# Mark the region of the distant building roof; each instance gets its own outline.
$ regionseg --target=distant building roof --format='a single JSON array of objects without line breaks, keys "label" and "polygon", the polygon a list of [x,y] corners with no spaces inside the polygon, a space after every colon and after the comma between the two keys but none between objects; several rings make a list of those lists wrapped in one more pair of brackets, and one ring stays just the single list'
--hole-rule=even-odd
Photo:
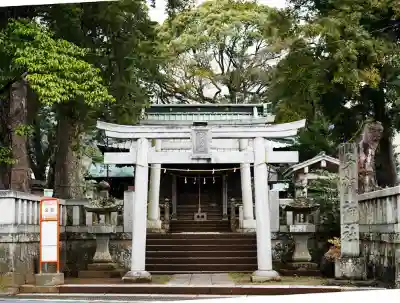
[{"label": "distant building roof", "polygon": [[312,165],[318,163],[322,161],[325,161],[335,165],[339,166],[339,160],[330,156],[326,155],[325,152],[321,152],[321,153],[314,157],[310,159],[292,166],[283,173],[284,176],[287,176],[299,170]]},{"label": "distant building roof", "polygon": [[[134,167],[132,166],[124,166],[108,165],[100,163],[93,163],[89,168],[87,173],[89,178],[96,178],[117,177],[134,177]],[[107,174],[107,170],[108,168],[108,172]]]}]

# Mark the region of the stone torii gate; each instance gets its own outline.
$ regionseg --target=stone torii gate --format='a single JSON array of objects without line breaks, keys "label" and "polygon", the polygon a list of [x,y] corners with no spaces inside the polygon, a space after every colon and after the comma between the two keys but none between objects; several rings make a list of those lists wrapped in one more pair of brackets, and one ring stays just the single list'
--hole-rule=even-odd
[{"label": "stone torii gate", "polygon": [[[148,208],[155,210],[153,215],[157,218],[158,210],[159,183],[162,164],[240,164],[241,168],[243,199],[244,208],[252,212],[250,165],[254,166],[255,208],[256,214],[264,214],[256,216],[257,252],[258,270],[252,274],[253,281],[266,281],[279,278],[279,274],[272,269],[272,254],[269,209],[269,195],[267,163],[298,163],[298,151],[274,151],[266,143],[266,139],[272,139],[292,137],[296,135],[299,129],[305,126],[305,119],[294,122],[282,124],[255,126],[233,125],[227,126],[209,125],[205,122],[194,122],[192,126],[184,125],[119,125],[98,121],[97,128],[104,131],[107,137],[119,139],[135,140],[137,145],[128,152],[114,153],[104,153],[104,164],[135,164],[135,203],[133,203],[132,250],[130,271],[122,278],[126,281],[135,282],[142,280],[151,280],[151,275],[145,269],[148,189],[149,177],[149,167],[151,167],[152,181],[158,182],[158,186],[151,186],[150,195],[158,198],[151,200],[158,205],[152,205]],[[172,151],[161,151],[161,140],[170,140],[173,139],[191,139],[192,150]],[[219,151],[211,148],[212,139],[240,140],[240,151]],[[252,152],[247,148],[250,139],[254,142]],[[156,144],[152,146],[148,140],[155,140]]]}]

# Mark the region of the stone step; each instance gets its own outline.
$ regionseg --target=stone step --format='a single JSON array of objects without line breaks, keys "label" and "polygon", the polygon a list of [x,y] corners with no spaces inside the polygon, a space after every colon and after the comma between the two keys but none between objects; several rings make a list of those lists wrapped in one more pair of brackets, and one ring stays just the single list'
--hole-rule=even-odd
[{"label": "stone step", "polygon": [[[217,204],[213,203],[201,203],[200,206],[203,210],[203,208],[207,208],[211,210],[222,210],[222,205]],[[177,205],[177,209],[185,210],[198,209],[199,206],[198,203],[196,204],[179,204]]]},{"label": "stone step", "polygon": [[[177,208],[177,212],[178,216],[180,214],[188,215],[196,213],[198,213],[198,207],[194,207],[192,208]],[[218,215],[222,215],[223,212],[222,209],[218,208],[205,207],[201,207],[201,212],[204,212],[210,214]]]},{"label": "stone step", "polygon": [[[192,256],[190,257],[150,257],[146,258],[146,265],[161,264],[170,264],[181,265],[185,264],[194,265],[201,265],[218,264],[222,265],[231,264],[247,264],[257,266],[257,257],[225,257],[227,256],[221,257],[204,257]],[[213,255],[212,253],[209,255]]]},{"label": "stone step", "polygon": [[[196,213],[198,213],[198,209],[196,208],[191,209],[193,210],[181,210],[177,209],[177,215],[191,215],[193,219],[193,215]],[[201,211],[211,215],[218,215],[222,216],[222,210],[218,210],[208,209],[209,210],[202,208]]]},{"label": "stone step", "polygon": [[198,271],[219,272],[226,271],[226,272],[249,271],[255,271],[257,268],[257,263],[253,264],[231,264],[233,263],[227,264],[180,264],[164,263],[166,262],[158,264],[146,264],[146,270],[151,272],[154,271]]},{"label": "stone step", "polygon": [[227,220],[212,220],[196,221],[192,219],[190,220],[177,220],[171,221],[171,224],[178,225],[189,225],[193,224],[200,225],[212,224],[217,225],[225,225],[229,224],[229,221]]},{"label": "stone step", "polygon": [[155,251],[192,251],[190,252],[197,251],[224,251],[233,250],[231,251],[238,250],[236,251],[254,250],[256,245],[250,244],[237,245],[233,246],[228,244],[227,245],[215,244],[205,244],[203,245],[150,245],[146,245],[146,250],[154,252]]},{"label": "stone step", "polygon": [[175,227],[171,226],[170,229],[171,232],[228,232],[230,231],[230,227],[228,225],[227,227],[223,226],[216,227],[204,226],[185,226]]},{"label": "stone step", "polygon": [[233,246],[248,245],[256,245],[256,239],[252,238],[232,238],[234,239],[221,238],[195,239],[197,238],[191,239],[176,239],[147,239],[147,245],[181,245],[185,246],[190,245],[229,245]]},{"label": "stone step", "polygon": [[[194,214],[179,214],[178,212],[177,216],[177,220],[175,221],[183,221],[194,220]],[[210,220],[214,220],[219,221],[223,219],[223,218],[222,214],[213,214],[207,213],[207,219]],[[174,220],[173,222],[175,222]]]},{"label": "stone step", "polygon": [[251,238],[252,239],[256,239],[256,237],[255,233],[245,233],[227,232],[225,233],[169,233],[165,234],[155,233],[150,233],[147,235],[147,239],[213,239],[229,239],[238,238],[243,239],[241,238],[247,239]]},{"label": "stone step", "polygon": [[186,228],[172,228],[171,231],[174,232],[194,232],[192,233],[199,232],[205,232],[203,233],[212,232],[226,232],[231,231],[227,228],[215,228],[205,227],[201,228],[190,227]]},{"label": "stone step", "polygon": [[161,256],[165,258],[177,258],[200,257],[198,258],[214,256],[215,257],[257,257],[257,250],[247,249],[249,250],[234,250],[208,251],[210,250],[204,251],[146,251],[146,257],[151,258],[155,258]]}]

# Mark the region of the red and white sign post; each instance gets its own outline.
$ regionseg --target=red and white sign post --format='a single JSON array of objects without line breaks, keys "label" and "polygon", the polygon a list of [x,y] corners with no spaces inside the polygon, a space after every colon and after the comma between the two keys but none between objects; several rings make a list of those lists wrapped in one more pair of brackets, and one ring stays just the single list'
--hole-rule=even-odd
[{"label": "red and white sign post", "polygon": [[40,205],[40,269],[40,273],[42,273],[42,268],[43,264],[54,263],[56,264],[57,272],[58,274],[60,269],[59,250],[60,221],[59,208],[59,200],[55,198],[42,198]]}]

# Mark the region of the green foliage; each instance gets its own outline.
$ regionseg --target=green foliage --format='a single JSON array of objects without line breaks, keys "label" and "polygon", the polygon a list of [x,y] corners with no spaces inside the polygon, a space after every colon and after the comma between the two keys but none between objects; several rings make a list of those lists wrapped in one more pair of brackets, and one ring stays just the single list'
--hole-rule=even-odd
[{"label": "green foliage", "polygon": [[331,173],[325,170],[316,170],[311,173],[317,174],[320,178],[309,180],[307,191],[308,196],[316,203],[320,205],[319,209],[320,213],[320,224],[324,226],[324,231],[333,234],[340,234],[340,204],[338,188],[338,175],[334,173]]},{"label": "green foliage", "polygon": [[31,136],[33,133],[33,127],[30,125],[19,125],[14,131],[15,134],[19,136]]},{"label": "green foliage", "polygon": [[54,31],[57,37],[70,41],[83,48],[88,49],[88,53],[85,58],[89,62],[100,69],[102,78],[110,93],[117,101],[104,106],[96,113],[97,117],[118,123],[131,124],[137,121],[138,115],[143,107],[150,103],[150,100],[156,91],[153,87],[159,78],[158,69],[158,61],[155,38],[155,24],[149,20],[148,11],[145,0],[121,0],[121,1],[63,5],[52,6],[44,8],[42,14],[43,21]]},{"label": "green foliage", "polygon": [[83,59],[87,51],[67,41],[53,38],[51,33],[42,26],[36,23],[25,20],[12,20],[0,34],[0,55],[2,62],[2,66],[8,66],[9,70],[4,70],[3,81],[9,81],[27,71],[27,79],[31,88],[38,94],[40,101],[48,105],[82,99],[89,106],[94,106],[106,101],[112,101],[113,99],[108,93],[106,87],[102,85],[102,80],[97,69],[92,66]]},{"label": "green foliage", "polygon": [[168,81],[162,86],[164,102],[176,99],[182,102],[208,102],[215,103],[222,102],[241,103],[262,102],[266,101],[265,96],[269,82],[270,61],[279,57],[283,48],[287,43],[287,33],[291,28],[290,16],[267,6],[247,1],[221,0],[214,0],[206,2],[195,8],[184,11],[168,19],[159,29],[160,48],[166,61],[162,70]]},{"label": "green foliage", "polygon": [[12,154],[12,149],[9,147],[0,147],[0,164],[2,164],[11,165],[15,163],[15,159],[13,159]]},{"label": "green foliage", "polygon": [[400,31],[397,25],[400,19],[399,8],[395,1],[356,0],[350,2],[346,0],[329,1],[311,0],[291,0],[294,5],[293,13],[298,17],[298,25],[286,57],[279,62],[272,79],[268,97],[275,105],[277,117],[282,120],[302,116],[322,126],[324,120],[335,126],[324,145],[338,144],[347,141],[354,136],[362,122],[369,118],[382,122],[385,130],[377,156],[377,167],[381,167],[383,173],[377,178],[380,186],[393,185],[394,179],[392,172],[394,168],[391,139],[395,129],[399,129],[399,98],[400,88],[397,84],[400,73],[399,57],[400,51]]}]

